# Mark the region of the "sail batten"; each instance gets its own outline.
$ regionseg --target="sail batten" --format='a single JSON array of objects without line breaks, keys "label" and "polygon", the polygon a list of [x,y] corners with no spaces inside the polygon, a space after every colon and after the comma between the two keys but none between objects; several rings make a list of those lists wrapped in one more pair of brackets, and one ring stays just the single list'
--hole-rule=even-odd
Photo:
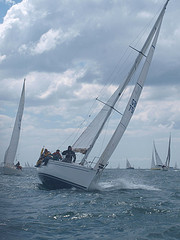
[{"label": "sail batten", "polygon": [[24,80],[23,86],[22,90],[20,100],[16,117],[12,134],[9,146],[6,151],[4,158],[4,166],[13,166],[16,154],[19,141],[21,127],[21,123],[23,114],[25,98],[25,78]]}]

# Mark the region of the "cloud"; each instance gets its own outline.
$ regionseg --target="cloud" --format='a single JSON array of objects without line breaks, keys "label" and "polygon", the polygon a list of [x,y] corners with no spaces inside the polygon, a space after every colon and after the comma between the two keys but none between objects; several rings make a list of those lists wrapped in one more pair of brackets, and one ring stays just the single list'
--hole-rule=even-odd
[{"label": "cloud", "polygon": [[55,49],[58,44],[61,44],[68,41],[69,40],[73,40],[71,39],[78,36],[78,33],[76,33],[72,30],[73,31],[68,31],[65,33],[60,29],[61,30],[50,29],[49,31],[43,34],[40,38],[40,39],[37,44],[33,47],[31,51],[33,55],[40,54],[41,54],[46,51],[51,51],[49,50]]},{"label": "cloud", "polygon": [[6,55],[1,55],[0,58],[0,63],[6,59]]},{"label": "cloud", "polygon": [[12,5],[16,4],[16,2],[12,0],[5,0],[6,3],[10,5]]}]

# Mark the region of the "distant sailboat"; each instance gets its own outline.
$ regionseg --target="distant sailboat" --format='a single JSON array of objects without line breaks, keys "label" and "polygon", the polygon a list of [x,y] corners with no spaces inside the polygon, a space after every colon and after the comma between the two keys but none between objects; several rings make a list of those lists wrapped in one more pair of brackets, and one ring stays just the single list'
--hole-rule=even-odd
[{"label": "distant sailboat", "polygon": [[126,169],[134,169],[134,167],[132,167],[128,159],[126,161]]},{"label": "distant sailboat", "polygon": [[19,141],[21,126],[21,122],[23,114],[25,98],[25,78],[24,81],[21,95],[18,109],[14,126],[10,142],[9,146],[6,151],[4,158],[4,165],[3,170],[4,168],[4,174],[13,175],[17,175],[21,174],[22,170],[21,166],[15,166],[14,163],[17,150]]},{"label": "distant sailboat", "polygon": [[168,170],[170,168],[170,164],[171,150],[171,134],[169,138],[168,150],[167,157],[165,163],[162,167],[163,170]]},{"label": "distant sailboat", "polygon": [[152,156],[151,169],[154,170],[161,170],[163,165],[162,160],[161,162],[161,158],[160,158],[155,145],[155,142],[153,142],[153,149]]},{"label": "distant sailboat", "polygon": [[[167,157],[164,165],[157,151],[155,144],[155,141],[153,144],[153,150],[152,154],[151,169],[154,170],[168,170],[170,162],[170,154],[171,150],[170,152],[171,140],[171,134],[169,138],[168,152]],[[154,158],[155,156],[155,160]]]},{"label": "distant sailboat", "polygon": [[[90,190],[99,179],[103,171],[106,167],[112,155],[120,141],[132,117],[135,110],[143,88],[154,53],[164,14],[169,0],[167,0],[141,50],[139,51],[134,63],[130,69],[129,73],[122,84],[121,83],[117,89],[106,103],[98,114],[90,124],[79,137],[72,146],[73,150],[77,153],[82,155],[81,162],[79,163],[71,163],[60,161],[49,160],[48,164],[37,168],[39,178],[44,185],[48,188],[54,189],[59,188],[68,188],[75,187],[86,190]],[[140,67],[133,91],[132,92],[123,114],[119,117],[119,123],[106,147],[100,156],[94,156],[94,160],[90,161],[90,154],[106,123],[114,109],[114,107],[132,78],[138,67]]]}]

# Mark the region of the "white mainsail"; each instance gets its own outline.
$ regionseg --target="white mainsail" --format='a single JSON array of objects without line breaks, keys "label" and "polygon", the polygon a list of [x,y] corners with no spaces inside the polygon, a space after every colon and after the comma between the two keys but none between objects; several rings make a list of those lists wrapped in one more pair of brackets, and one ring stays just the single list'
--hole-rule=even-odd
[{"label": "white mainsail", "polygon": [[151,169],[155,169],[156,167],[156,166],[154,158],[154,151],[152,151],[152,158],[151,165]]},{"label": "white mainsail", "polygon": [[161,159],[157,151],[155,144],[155,141],[154,143],[154,147],[155,157],[156,161],[155,159],[156,163],[156,166],[163,166],[162,160]]},{"label": "white mainsail", "polygon": [[171,151],[170,147],[171,143],[171,136],[170,134],[168,148],[168,152],[165,164],[166,167],[169,168],[170,161]]},{"label": "white mainsail", "polygon": [[97,116],[95,118],[80,136],[77,140],[72,146],[74,151],[84,153],[85,155],[82,161],[81,160],[81,164],[84,164],[85,161],[94,145],[100,134],[116,103],[135,72],[138,67],[148,48],[156,31],[157,31],[157,28],[162,20],[166,6],[169,0],[168,0],[164,6],[151,31],[145,42],[134,63],[127,77],[122,85],[120,85],[104,106]]},{"label": "white mainsail", "polygon": [[102,167],[102,168],[106,166],[109,159],[117,146],[127,127],[136,107],[141,93],[142,91],[145,80],[146,79],[150,64],[151,63],[155,48],[159,34],[160,29],[164,12],[161,17],[151,46],[140,74],[133,91],[120,122],[108,144],[101,156],[95,167],[95,169]]},{"label": "white mainsail", "polygon": [[14,126],[10,142],[8,149],[6,151],[4,158],[4,166],[14,166],[14,162],[17,150],[20,135],[21,123],[21,122],[23,114],[25,98],[25,78],[24,81],[21,95],[18,109]]}]

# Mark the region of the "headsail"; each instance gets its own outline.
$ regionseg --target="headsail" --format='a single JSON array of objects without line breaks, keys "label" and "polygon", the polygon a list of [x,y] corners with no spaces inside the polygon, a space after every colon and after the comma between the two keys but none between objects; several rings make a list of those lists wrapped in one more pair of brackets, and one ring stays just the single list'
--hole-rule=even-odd
[{"label": "headsail", "polygon": [[[141,93],[144,85],[145,79],[146,79],[150,64],[151,63],[155,48],[159,34],[160,29],[165,10],[165,7],[164,9],[164,13],[163,11],[161,17],[159,20],[158,26],[156,30],[155,35],[153,39],[152,44],[150,48],[142,69],[131,96],[120,122],[108,144],[95,166],[95,169],[102,168],[106,166],[109,159],[117,146],[127,127],[136,107]],[[167,1],[166,5],[169,2]]]},{"label": "headsail", "polygon": [[8,149],[6,151],[4,159],[4,165],[7,166],[13,166],[14,164],[14,160],[16,155],[19,139],[20,136],[21,122],[23,114],[25,98],[25,78],[24,81],[21,95],[18,109],[14,126],[10,142]]},{"label": "headsail", "polygon": [[119,98],[127,85],[131,79],[134,73],[139,65],[147,50],[153,38],[159,24],[162,20],[166,6],[169,0],[168,0],[164,6],[150,33],[147,39],[137,57],[127,77],[122,85],[120,85],[104,106],[97,116],[95,118],[80,136],[77,140],[72,146],[75,151],[78,152],[84,153],[85,155],[82,161],[81,160],[81,164],[84,164],[85,160],[93,147],[101,132],[114,107]]}]

